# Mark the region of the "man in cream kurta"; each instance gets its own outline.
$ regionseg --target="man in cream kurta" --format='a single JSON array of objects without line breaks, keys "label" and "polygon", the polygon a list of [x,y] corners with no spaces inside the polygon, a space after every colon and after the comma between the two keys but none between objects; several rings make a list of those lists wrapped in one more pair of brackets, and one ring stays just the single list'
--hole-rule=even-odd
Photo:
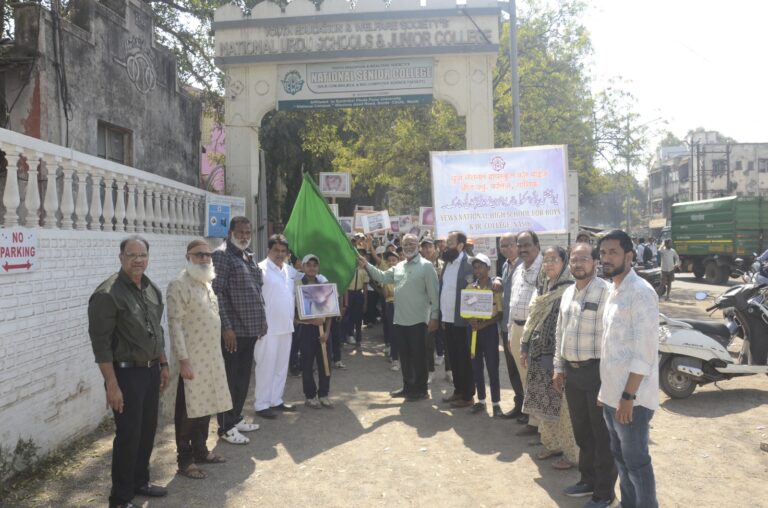
[{"label": "man in cream kurta", "polygon": [[264,283],[262,289],[267,319],[267,333],[257,341],[254,352],[256,384],[255,389],[255,413],[264,418],[276,418],[276,411],[296,411],[293,405],[283,403],[283,396],[288,368],[292,335],[294,328],[294,281],[285,262],[288,256],[288,240],[282,235],[276,234],[269,237],[267,258],[258,264],[264,275]]},{"label": "man in cream kurta", "polygon": [[180,376],[177,392],[175,422],[179,471],[184,475],[203,479],[206,473],[195,466],[195,462],[216,462],[217,457],[209,452],[206,445],[210,416],[231,409],[232,405],[220,343],[220,322],[217,298],[211,286],[215,273],[211,260],[212,252],[206,241],[199,238],[189,243],[186,256],[189,264],[168,286],[167,294],[169,331],[173,354],[180,364]]}]

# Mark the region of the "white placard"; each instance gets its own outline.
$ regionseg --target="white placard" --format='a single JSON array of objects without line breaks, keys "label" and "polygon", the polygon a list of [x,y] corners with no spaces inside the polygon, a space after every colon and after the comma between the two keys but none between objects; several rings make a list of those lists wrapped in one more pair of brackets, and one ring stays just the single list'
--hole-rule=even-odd
[{"label": "white placard", "polygon": [[327,197],[350,197],[351,193],[350,173],[334,172],[321,172],[319,175],[319,187],[322,194]]},{"label": "white placard", "polygon": [[494,305],[494,295],[492,290],[470,289],[461,290],[460,301],[460,316],[464,318],[471,318],[488,319],[493,317]]},{"label": "white placard", "polygon": [[367,233],[386,231],[390,229],[390,220],[388,211],[384,210],[366,214],[361,216],[361,223],[364,233],[369,234]]},{"label": "white placard", "polygon": [[487,255],[491,259],[498,259],[498,251],[495,237],[486,237],[484,238],[476,238],[472,241],[474,241],[474,250],[473,248],[475,254],[481,253]]}]

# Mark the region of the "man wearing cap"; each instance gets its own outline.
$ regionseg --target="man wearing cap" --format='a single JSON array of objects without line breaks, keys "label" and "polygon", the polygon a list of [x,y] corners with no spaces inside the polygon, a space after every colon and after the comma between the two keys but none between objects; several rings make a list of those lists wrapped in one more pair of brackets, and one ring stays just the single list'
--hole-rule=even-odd
[{"label": "man wearing cap", "polygon": [[419,240],[415,235],[406,234],[403,238],[402,245],[406,259],[384,272],[374,267],[362,256],[358,257],[359,266],[365,269],[372,279],[382,284],[395,283],[395,306],[393,323],[395,339],[398,345],[403,381],[403,388],[390,393],[394,397],[404,397],[406,401],[416,401],[428,398],[427,382],[426,333],[437,329],[439,308],[438,279],[433,264],[419,255]]},{"label": "man wearing cap", "polygon": [[287,239],[282,234],[274,234],[268,240],[267,258],[259,263],[259,267],[264,274],[263,294],[265,311],[267,318],[267,333],[257,342],[254,350],[256,383],[255,390],[254,405],[257,415],[270,419],[276,418],[276,411],[285,412],[295,412],[295,406],[283,402],[283,396],[287,375],[292,335],[294,328],[295,304],[295,284],[286,262],[289,247]]},{"label": "man wearing cap", "polygon": [[107,408],[112,409],[115,423],[115,438],[113,442],[111,475],[112,487],[109,499],[109,507],[124,507],[135,506],[130,502],[136,494],[155,497],[166,496],[166,489],[149,483],[149,462],[153,447],[159,408],[159,392],[168,385],[169,371],[164,352],[164,337],[161,322],[163,307],[161,290],[144,274],[147,267],[149,243],[141,236],[133,236],[121,241],[119,258],[122,268],[99,285],[91,297],[88,306],[89,333],[95,358],[104,380]]}]

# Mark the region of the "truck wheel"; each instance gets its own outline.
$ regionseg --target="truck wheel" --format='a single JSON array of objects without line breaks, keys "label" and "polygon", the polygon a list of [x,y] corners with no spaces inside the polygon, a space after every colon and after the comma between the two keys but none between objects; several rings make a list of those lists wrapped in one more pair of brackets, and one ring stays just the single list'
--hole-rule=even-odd
[{"label": "truck wheel", "polygon": [[694,275],[697,279],[700,279],[704,277],[705,273],[705,269],[703,263],[697,260],[692,263],[692,271]]},{"label": "truck wheel", "polygon": [[727,265],[721,265],[717,267],[718,273],[716,283],[719,284],[725,284],[729,281],[730,277],[730,267]]},{"label": "truck wheel", "polygon": [[670,357],[660,368],[659,373],[660,378],[659,380],[662,391],[671,398],[678,399],[683,399],[689,397],[694,391],[697,385],[696,381],[684,374],[676,370],[673,364],[674,357]]},{"label": "truck wheel", "polygon": [[704,268],[704,278],[707,283],[712,284],[719,284],[718,279],[719,278],[718,271],[718,267],[715,261],[708,261]]}]

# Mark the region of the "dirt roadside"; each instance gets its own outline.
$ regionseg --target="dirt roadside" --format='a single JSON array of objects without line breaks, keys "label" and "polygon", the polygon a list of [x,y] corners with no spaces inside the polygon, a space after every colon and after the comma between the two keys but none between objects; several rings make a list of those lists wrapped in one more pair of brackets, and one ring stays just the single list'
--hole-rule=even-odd
[{"label": "dirt roadside", "polygon": [[[166,419],[159,428],[152,463],[153,481],[168,486],[171,495],[158,501],[137,497],[134,501],[148,507],[249,506],[486,506],[580,507],[585,501],[565,498],[560,490],[579,479],[576,471],[559,472],[533,457],[537,448],[529,445],[530,438],[515,437],[519,424],[448,408],[438,401],[449,388],[439,366],[429,401],[402,403],[389,397],[388,391],[398,387],[400,373],[391,371],[384,359],[380,325],[367,330],[363,351],[356,353],[344,346],[346,369],[334,371],[330,390],[335,409],[312,410],[303,406],[300,378],[288,378],[286,400],[299,404],[299,412],[270,421],[257,420],[262,426],[246,447],[217,442],[213,431],[208,444],[230,460],[225,464],[205,467],[211,476],[203,482],[176,476],[173,423]],[[662,394],[662,404],[652,421],[651,448],[661,506],[768,506],[764,485],[768,476],[768,453],[760,451],[760,442],[768,440],[768,376],[751,376],[700,388],[687,400],[670,400]],[[69,459],[70,467],[53,478],[42,478],[0,503],[4,506],[105,506],[109,487],[111,435],[104,434]],[[703,316],[703,303],[695,302],[688,291],[676,291],[672,303],[662,303],[662,311],[677,317]],[[512,394],[502,360],[502,406],[510,409]],[[248,416],[253,414],[248,401]]]}]

